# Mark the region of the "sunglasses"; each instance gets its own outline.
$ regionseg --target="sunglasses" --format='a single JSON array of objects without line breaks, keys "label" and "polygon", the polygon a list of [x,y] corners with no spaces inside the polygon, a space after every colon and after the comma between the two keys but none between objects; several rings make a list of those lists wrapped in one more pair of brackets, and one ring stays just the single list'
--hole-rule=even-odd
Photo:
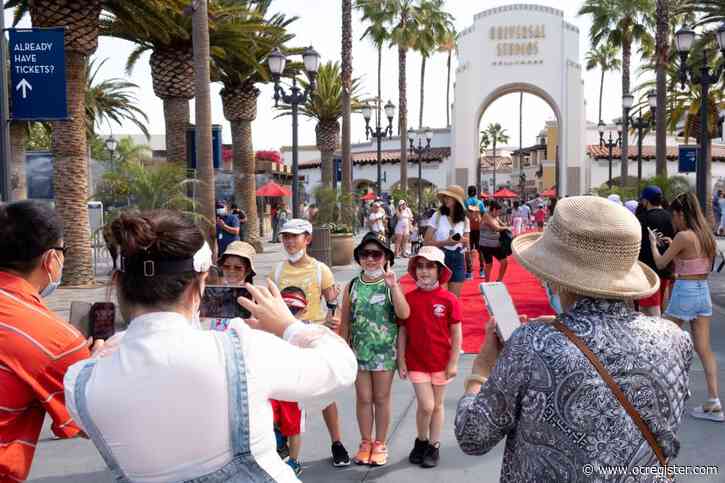
[{"label": "sunglasses", "polygon": [[384,255],[383,251],[377,250],[361,250],[360,253],[361,258],[364,259],[370,258],[375,261],[377,261],[381,259]]}]

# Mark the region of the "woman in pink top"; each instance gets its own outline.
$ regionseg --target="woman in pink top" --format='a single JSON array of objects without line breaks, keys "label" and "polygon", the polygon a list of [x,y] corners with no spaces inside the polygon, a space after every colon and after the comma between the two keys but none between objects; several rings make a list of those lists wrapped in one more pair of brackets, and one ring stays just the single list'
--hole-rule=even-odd
[{"label": "woman in pink top", "polygon": [[[672,213],[672,221],[677,233],[673,240],[660,236],[649,228],[649,234],[653,257],[658,268],[665,268],[670,262],[674,262],[676,279],[668,306],[664,316],[681,325],[686,321],[690,321],[695,350],[702,361],[705,373],[709,399],[691,411],[692,417],[720,422],[725,421],[721,403],[718,396],[717,363],[711,348],[709,330],[712,308],[709,285],[707,280],[716,251],[716,243],[710,228],[703,215],[696,196],[689,191],[675,198],[670,206]],[[669,248],[662,256],[657,248],[658,243],[669,243]]]}]

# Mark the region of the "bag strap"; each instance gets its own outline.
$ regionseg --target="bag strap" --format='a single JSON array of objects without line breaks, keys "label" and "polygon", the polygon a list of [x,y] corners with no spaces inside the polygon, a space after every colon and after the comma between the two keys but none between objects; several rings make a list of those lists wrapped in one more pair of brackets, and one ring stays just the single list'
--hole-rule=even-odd
[{"label": "bag strap", "polygon": [[587,358],[597,371],[634,422],[653,451],[659,462],[663,468],[667,468],[667,462],[662,449],[650,429],[637,410],[631,403],[621,388],[609,373],[603,364],[587,345],[566,326],[557,319],[552,324],[555,328],[566,336]]}]

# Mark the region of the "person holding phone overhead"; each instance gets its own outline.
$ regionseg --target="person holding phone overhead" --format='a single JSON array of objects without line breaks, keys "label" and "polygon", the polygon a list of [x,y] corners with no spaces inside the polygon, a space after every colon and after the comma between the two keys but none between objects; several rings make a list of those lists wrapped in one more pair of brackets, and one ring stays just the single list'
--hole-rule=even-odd
[{"label": "person holding phone overhead", "polygon": [[462,286],[466,276],[466,268],[464,251],[469,244],[470,225],[465,204],[465,193],[462,187],[455,185],[451,185],[444,190],[438,191],[437,195],[441,203],[440,207],[430,220],[431,229],[426,232],[424,244],[442,249],[445,256],[445,265],[451,270],[452,274],[446,286],[456,297],[460,297]]},{"label": "person holding phone overhead", "polygon": [[[358,375],[356,381],[356,411],[361,437],[359,449],[353,460],[357,464],[377,466],[385,465],[388,460],[387,437],[391,416],[391,387],[397,363],[397,343],[398,329],[396,318],[407,319],[411,312],[396,276],[391,269],[395,257],[384,235],[368,232],[354,251],[355,261],[361,266],[362,272],[349,283],[344,292],[341,314],[341,331],[344,337],[349,340],[358,361]],[[375,439],[371,436],[375,422]]]},{"label": "person holding phone overhead", "polygon": [[212,251],[194,221],[177,212],[159,211],[122,215],[113,222],[114,235],[120,241],[124,271],[113,276],[121,311],[130,324],[116,351],[105,357],[73,364],[64,378],[67,408],[96,446],[117,481],[145,482],[160,481],[212,482],[232,481],[293,483],[299,481],[290,467],[277,455],[269,399],[300,401],[304,404],[331,397],[335,392],[352,385],[357,371],[355,357],[343,340],[325,327],[305,325],[293,317],[274,283],[265,288],[244,285],[254,300],[239,298],[239,303],[254,316],[252,320],[234,319],[226,332],[194,330],[192,320],[197,316],[208,272],[212,263]]},{"label": "person holding phone overhead", "polygon": [[86,339],[79,331],[48,308],[44,301],[60,284],[66,252],[62,221],[56,212],[43,203],[36,201],[21,201],[0,205],[0,481],[21,481],[28,478],[36,446],[46,414],[52,422],[51,430],[59,438],[71,438],[81,434],[81,429],[73,420],[66,409],[62,378],[69,366],[90,356]]},{"label": "person holding phone overhead", "polygon": [[[336,312],[338,293],[332,272],[327,265],[307,255],[307,248],[312,240],[312,223],[303,219],[291,219],[280,229],[280,235],[287,260],[279,263],[275,268],[272,279],[282,289],[292,285],[304,290],[308,304],[306,310],[300,314],[300,318],[315,324],[322,324],[338,333],[340,329],[340,319]],[[341,432],[338,411],[334,402],[323,410],[323,415],[331,440],[332,465],[336,467],[346,466],[350,464],[349,454],[341,441]]]},{"label": "person holding phone overhead", "polygon": [[[688,334],[669,321],[635,312],[628,301],[649,296],[659,288],[659,279],[654,271],[638,260],[642,230],[636,218],[627,209],[600,197],[580,196],[561,199],[543,233],[522,234],[513,240],[513,254],[521,265],[545,284],[551,307],[559,314],[554,322],[532,321],[515,330],[503,347],[495,333],[496,321],[487,323],[485,341],[464,384],[464,393],[459,401],[455,421],[455,435],[462,450],[469,455],[484,455],[506,437],[500,482],[539,481],[592,482],[592,471],[602,467],[663,467],[677,455],[680,445],[677,437],[689,391],[689,373],[692,357],[692,343]],[[648,477],[643,474],[639,481],[662,481],[655,471]]]}]

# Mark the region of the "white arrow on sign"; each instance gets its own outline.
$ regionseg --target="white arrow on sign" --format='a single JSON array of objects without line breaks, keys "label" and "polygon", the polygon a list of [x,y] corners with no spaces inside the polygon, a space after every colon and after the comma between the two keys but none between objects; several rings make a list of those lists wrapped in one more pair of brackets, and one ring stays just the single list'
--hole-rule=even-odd
[{"label": "white arrow on sign", "polygon": [[16,90],[21,90],[22,88],[22,92],[21,95],[24,100],[27,96],[27,92],[28,90],[32,91],[32,86],[24,77],[18,84],[16,87]]}]

